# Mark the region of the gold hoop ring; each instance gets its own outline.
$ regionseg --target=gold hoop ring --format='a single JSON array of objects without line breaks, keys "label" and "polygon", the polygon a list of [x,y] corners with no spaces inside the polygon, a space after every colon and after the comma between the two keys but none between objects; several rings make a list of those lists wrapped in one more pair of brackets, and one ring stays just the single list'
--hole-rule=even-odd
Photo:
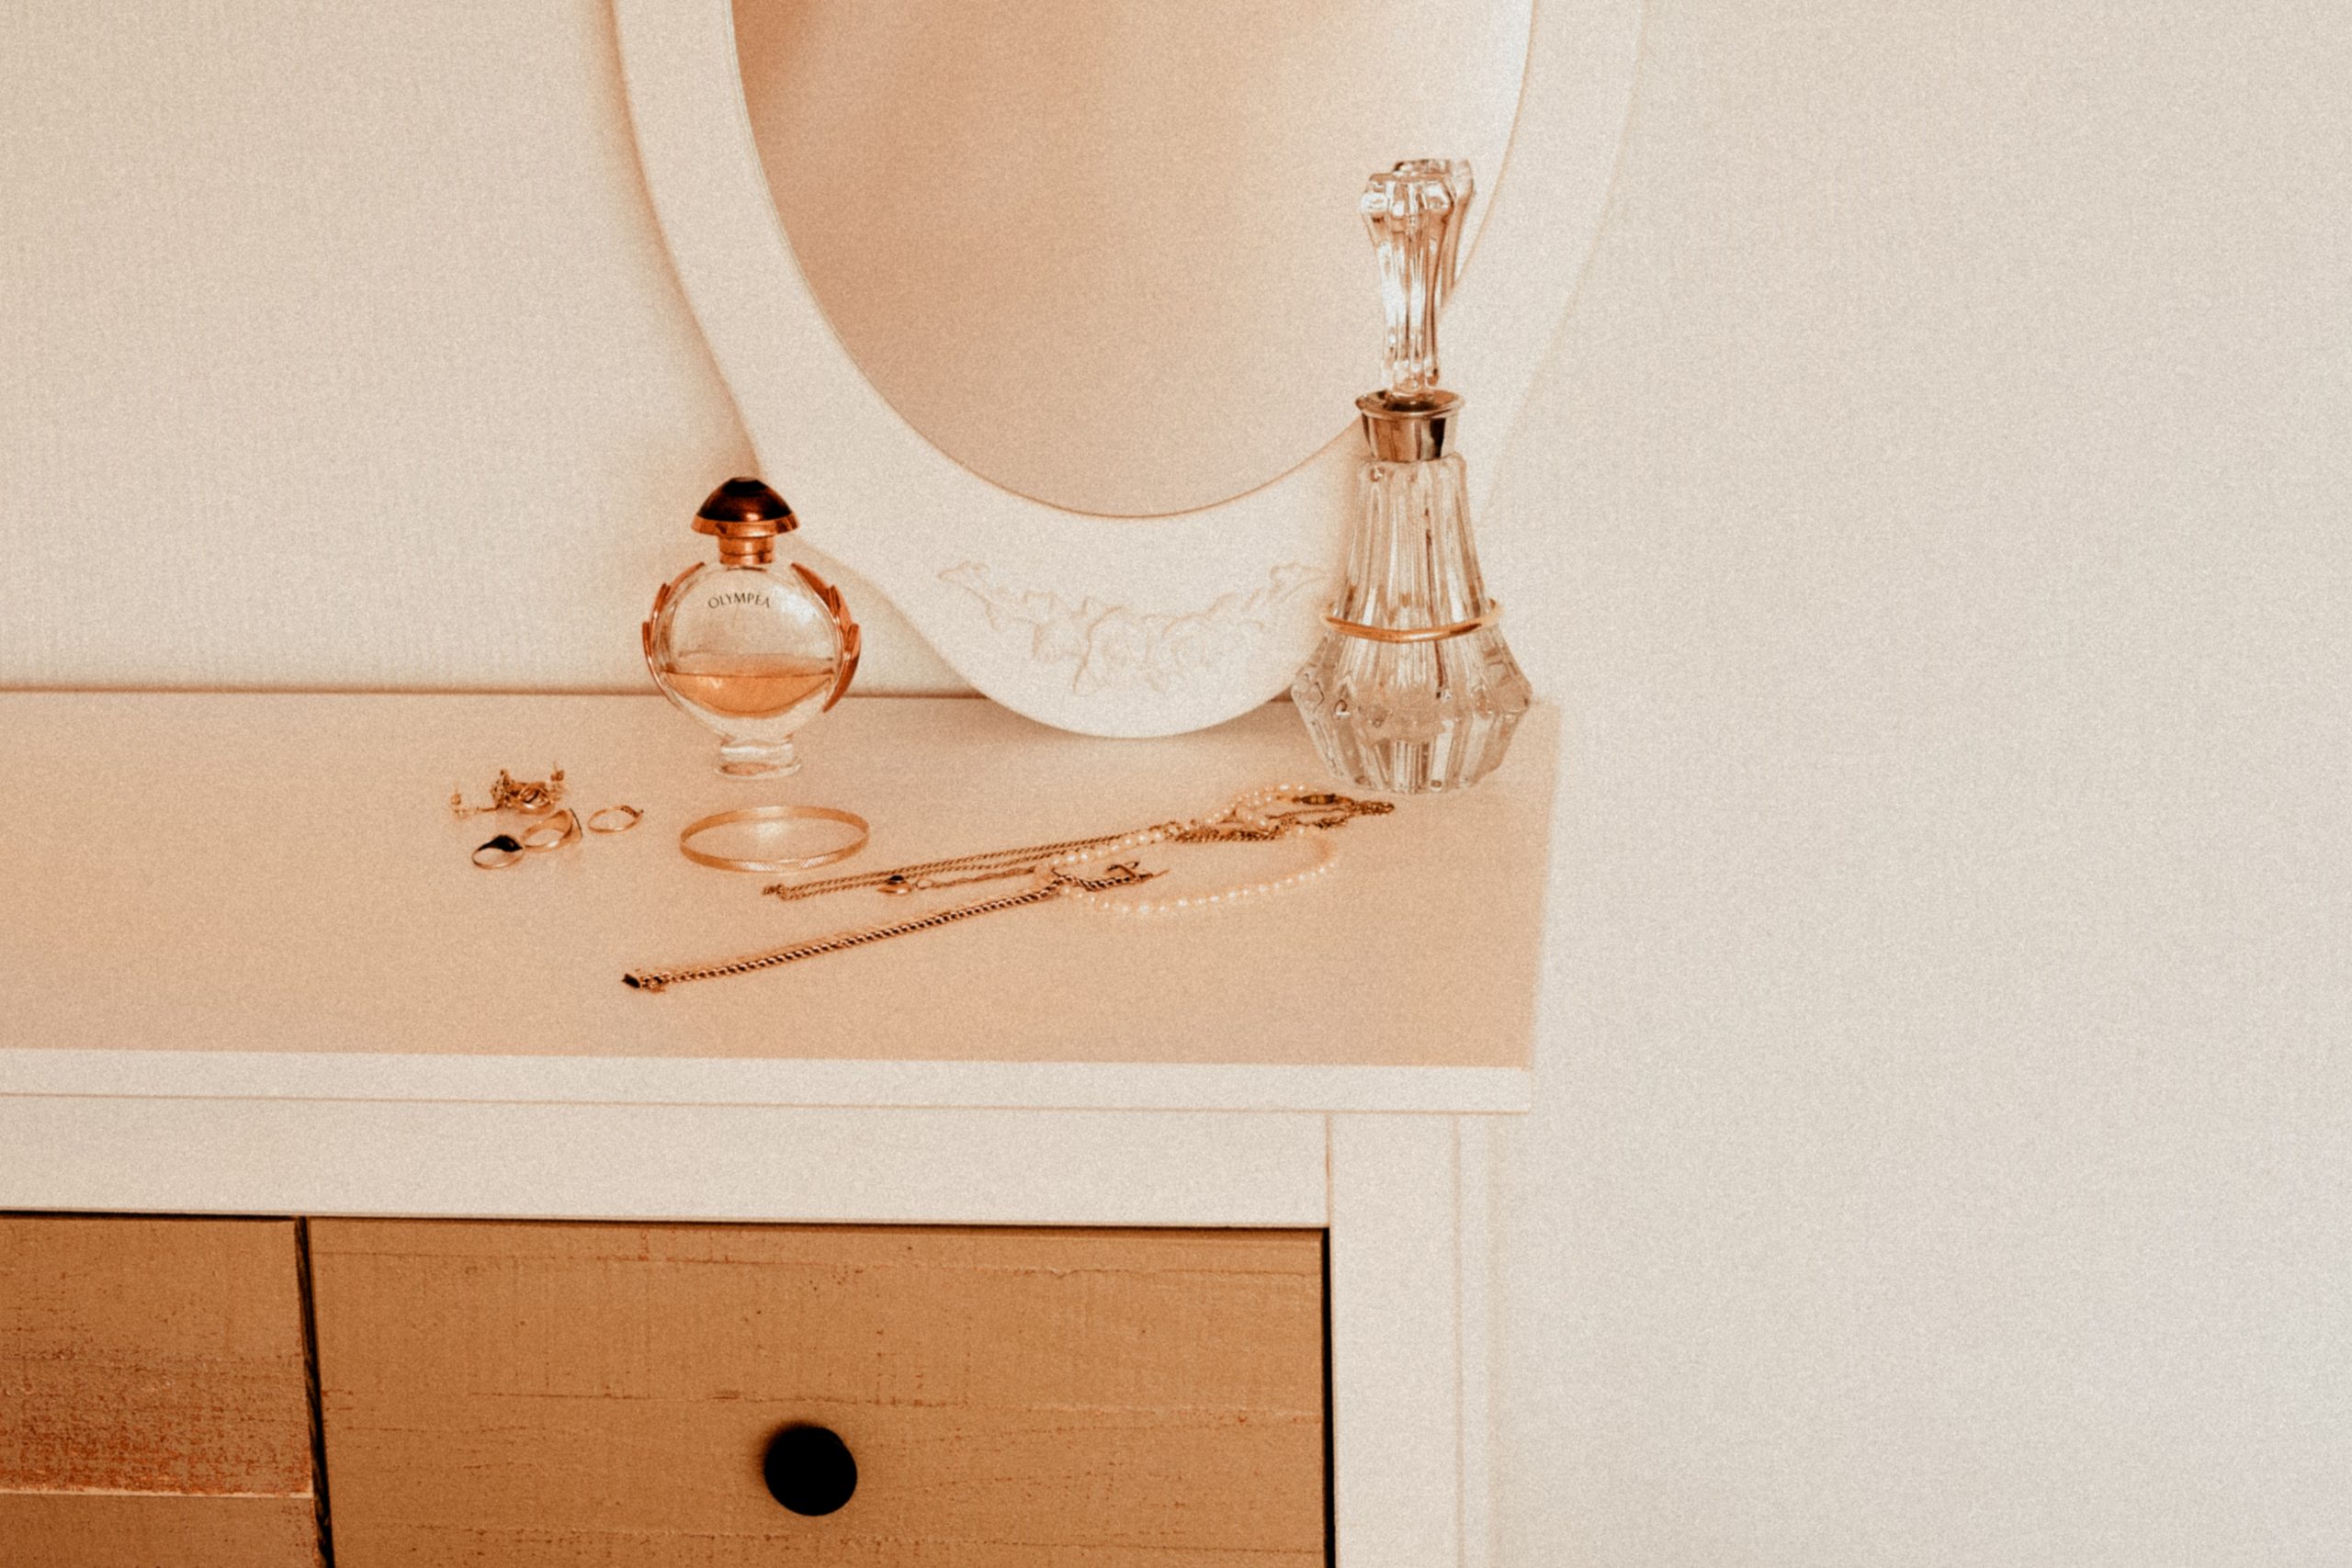
[{"label": "gold hoop ring", "polygon": [[545,820],[520,835],[520,843],[526,852],[541,852],[551,851],[579,840],[582,834],[580,819],[571,808],[564,807],[557,810]]},{"label": "gold hoop ring", "polygon": [[1329,613],[1324,617],[1328,626],[1346,635],[1364,639],[1398,644],[1434,642],[1468,635],[1500,621],[1502,608],[1498,602],[1490,601],[1487,612],[1469,619],[1442,626],[1408,628],[1380,627],[1349,621]]},{"label": "gold hoop ring", "polygon": [[[860,816],[836,808],[810,806],[765,806],[722,812],[690,823],[680,834],[680,852],[696,863],[731,871],[778,873],[812,869],[843,861],[865,848],[870,833],[869,824]],[[692,840],[706,830],[741,822],[817,820],[841,823],[854,830],[847,844],[815,855],[758,860],[718,855],[695,848]]]},{"label": "gold hoop ring", "polygon": [[[627,831],[638,825],[643,819],[644,812],[639,808],[628,805],[614,805],[595,810],[585,819],[588,832],[602,834],[616,834]],[[604,819],[617,814],[622,818],[616,825],[606,825]]]}]

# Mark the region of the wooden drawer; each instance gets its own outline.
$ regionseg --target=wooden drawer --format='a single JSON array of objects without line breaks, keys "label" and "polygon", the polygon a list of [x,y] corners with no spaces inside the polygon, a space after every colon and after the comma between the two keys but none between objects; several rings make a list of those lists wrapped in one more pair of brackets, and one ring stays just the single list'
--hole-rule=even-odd
[{"label": "wooden drawer", "polygon": [[[319,1222],[311,1229],[321,1382],[338,1568],[399,1563],[727,1568],[790,1562],[1036,1568],[1321,1563],[1326,1556],[1321,1233]],[[844,1507],[819,1517],[787,1512],[765,1488],[762,1461],[773,1433],[796,1423],[831,1428],[854,1456],[857,1485]]]},{"label": "wooden drawer", "polygon": [[0,1562],[23,1568],[273,1568],[319,1562],[296,1226],[290,1222],[0,1216]]}]

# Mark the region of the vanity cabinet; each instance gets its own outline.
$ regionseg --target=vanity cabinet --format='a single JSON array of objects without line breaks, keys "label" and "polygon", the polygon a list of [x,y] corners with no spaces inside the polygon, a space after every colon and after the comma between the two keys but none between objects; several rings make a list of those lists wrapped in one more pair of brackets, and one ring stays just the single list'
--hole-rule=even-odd
[{"label": "vanity cabinet", "polygon": [[[337,1220],[294,1222],[21,1216],[0,1222],[0,1560],[17,1568],[277,1567],[321,1561],[306,1354],[314,1357],[335,1563],[503,1568],[614,1562],[632,1564],[940,1560],[977,1568],[1039,1564],[1322,1563],[1326,1555],[1323,1235],[1313,1231],[596,1224]],[[307,1346],[299,1274],[307,1263],[313,1337]]]},{"label": "vanity cabinet", "polygon": [[[1340,1568],[1483,1568],[1489,1562],[1494,1122],[1527,1108],[1556,716],[1531,713],[1504,767],[1474,792],[1349,824],[1329,871],[1302,890],[1175,918],[1121,917],[1055,902],[650,996],[620,983],[630,968],[735,957],[902,908],[848,894],[784,905],[676,853],[677,829],[744,795],[709,773],[700,740],[658,698],[0,693],[13,762],[0,775],[0,1210],[309,1217],[330,1519],[341,1568],[378,1562],[640,1562],[632,1538],[684,1529],[710,1563],[760,1561],[775,1540],[824,1542],[825,1560],[1173,1563],[1331,1554]],[[804,770],[775,794],[867,817],[869,868],[1201,815],[1251,788],[1320,776],[1297,716],[1281,705],[1178,739],[1111,742],[1048,731],[982,701],[851,698],[808,738]],[[637,805],[645,825],[485,873],[467,857],[501,823],[450,818],[449,788],[559,763],[579,807]],[[752,1461],[764,1434],[796,1420],[835,1429],[861,1467],[856,1502],[837,1516],[795,1517],[768,1497]],[[238,1506],[300,1522],[307,1484],[288,1469]]]},{"label": "vanity cabinet", "polygon": [[290,1221],[0,1216],[0,1562],[19,1568],[310,1568],[319,1561],[296,1226]]},{"label": "vanity cabinet", "polygon": [[[311,1226],[322,1404],[338,1568],[395,1563],[519,1568],[588,1562],[950,1562],[973,1568],[1062,1562],[1161,1567],[1248,1560],[1302,1568],[1324,1562],[1321,1235],[1311,1232],[609,1225],[319,1221]],[[818,1460],[778,1454],[776,1496],[763,1473],[770,1440],[787,1427],[832,1432],[854,1464],[854,1491],[827,1492]]]}]

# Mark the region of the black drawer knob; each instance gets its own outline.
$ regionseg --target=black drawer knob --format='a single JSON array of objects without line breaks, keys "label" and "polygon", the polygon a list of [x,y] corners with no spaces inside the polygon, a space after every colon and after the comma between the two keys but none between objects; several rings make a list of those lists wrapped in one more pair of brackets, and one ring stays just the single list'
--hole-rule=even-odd
[{"label": "black drawer knob", "polygon": [[823,1516],[836,1511],[849,1501],[858,1482],[855,1461],[841,1438],[829,1428],[810,1424],[797,1424],[783,1427],[770,1441],[763,1459],[763,1475],[768,1491],[785,1508],[802,1516]]}]

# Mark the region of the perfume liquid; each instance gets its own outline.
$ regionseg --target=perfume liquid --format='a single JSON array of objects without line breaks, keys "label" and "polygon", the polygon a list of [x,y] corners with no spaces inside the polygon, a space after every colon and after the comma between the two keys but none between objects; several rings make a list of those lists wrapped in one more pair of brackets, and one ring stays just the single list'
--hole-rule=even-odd
[{"label": "perfume liquid", "polygon": [[787,721],[797,718],[795,708],[829,692],[836,673],[831,661],[700,653],[674,660],[663,671],[669,688],[688,705],[730,719]]}]

